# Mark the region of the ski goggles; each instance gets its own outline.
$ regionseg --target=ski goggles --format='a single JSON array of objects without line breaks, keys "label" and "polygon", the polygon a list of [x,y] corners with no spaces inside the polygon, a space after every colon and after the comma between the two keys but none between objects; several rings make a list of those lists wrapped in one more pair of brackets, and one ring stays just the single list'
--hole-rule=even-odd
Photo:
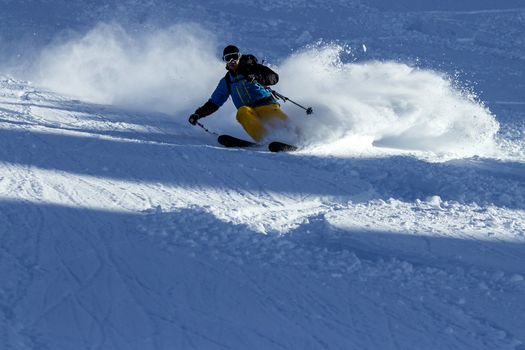
[{"label": "ski goggles", "polygon": [[237,52],[235,53],[230,53],[223,56],[223,61],[225,62],[229,62],[233,59],[234,60],[238,60],[240,58],[241,54]]}]

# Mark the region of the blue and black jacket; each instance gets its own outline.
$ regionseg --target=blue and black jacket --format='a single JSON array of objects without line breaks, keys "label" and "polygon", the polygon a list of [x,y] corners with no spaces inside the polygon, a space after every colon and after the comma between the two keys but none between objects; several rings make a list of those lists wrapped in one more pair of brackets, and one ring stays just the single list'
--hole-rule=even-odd
[{"label": "blue and black jacket", "polygon": [[257,63],[257,59],[252,55],[244,55],[240,58],[237,74],[229,72],[220,80],[210,99],[201,107],[194,112],[202,118],[213,113],[221,107],[227,100],[230,95],[233,102],[237,109],[243,106],[256,107],[271,104],[276,104],[277,102],[271,92],[266,89],[265,86],[277,84],[279,78],[277,73],[265,66]]}]

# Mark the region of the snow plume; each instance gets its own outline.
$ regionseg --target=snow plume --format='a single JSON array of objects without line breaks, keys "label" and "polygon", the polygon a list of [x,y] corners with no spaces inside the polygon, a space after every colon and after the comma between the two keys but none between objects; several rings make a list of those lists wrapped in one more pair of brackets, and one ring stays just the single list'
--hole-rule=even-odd
[{"label": "snow plume", "polygon": [[59,42],[45,49],[34,69],[34,80],[52,90],[81,98],[93,102],[163,112],[173,114],[195,108],[195,101],[203,102],[217,82],[217,77],[224,73],[224,69],[214,52],[215,46],[213,34],[193,24],[180,24],[167,29],[140,33],[130,33],[117,24],[100,24],[83,36]]},{"label": "snow plume", "polygon": [[393,62],[343,63],[340,58],[344,48],[335,45],[307,49],[285,60],[280,68],[281,82],[278,90],[301,103],[312,105],[316,114],[306,117],[300,110],[286,103],[285,107],[309,141],[330,139],[338,149],[345,148],[375,146],[458,156],[489,155],[495,151],[495,138],[499,125],[490,112],[470,95],[455,88],[453,83],[441,74]]}]

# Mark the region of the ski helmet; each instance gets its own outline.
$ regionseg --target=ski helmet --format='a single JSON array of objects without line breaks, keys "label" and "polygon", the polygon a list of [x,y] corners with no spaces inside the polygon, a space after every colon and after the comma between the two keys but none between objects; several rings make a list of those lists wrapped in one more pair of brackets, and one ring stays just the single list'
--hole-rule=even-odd
[{"label": "ski helmet", "polygon": [[[237,59],[240,55],[240,50],[234,45],[229,45],[225,47],[223,51],[223,60],[225,60],[230,57],[235,57],[235,55],[237,55]],[[229,59],[228,60],[229,62]]]}]

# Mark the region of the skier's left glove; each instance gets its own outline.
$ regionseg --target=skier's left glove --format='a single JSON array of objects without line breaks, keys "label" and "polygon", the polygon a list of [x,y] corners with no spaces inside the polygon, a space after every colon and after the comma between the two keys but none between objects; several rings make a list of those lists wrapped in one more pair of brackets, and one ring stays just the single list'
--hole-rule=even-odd
[{"label": "skier's left glove", "polygon": [[190,124],[195,125],[193,126],[197,125],[199,119],[206,117],[213,113],[219,109],[219,106],[218,106],[210,100],[200,107],[190,116],[188,120]]},{"label": "skier's left glove", "polygon": [[189,123],[195,126],[197,124],[198,120],[202,118],[199,114],[194,113],[194,114],[191,115],[188,120]]}]

